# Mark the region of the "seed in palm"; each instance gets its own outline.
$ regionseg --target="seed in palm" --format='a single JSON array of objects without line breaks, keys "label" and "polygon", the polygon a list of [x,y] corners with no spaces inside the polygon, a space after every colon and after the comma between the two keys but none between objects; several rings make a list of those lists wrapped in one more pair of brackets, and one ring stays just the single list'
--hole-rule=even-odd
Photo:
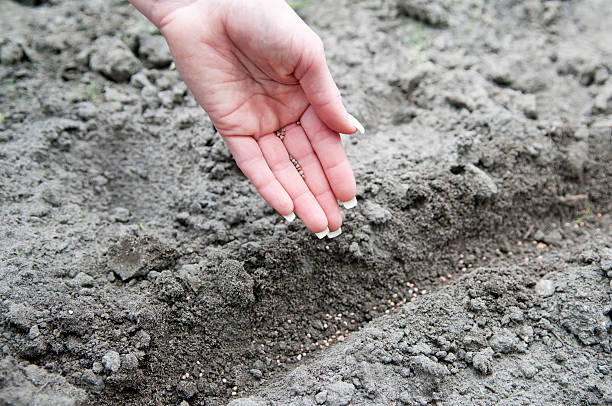
[{"label": "seed in palm", "polygon": [[302,178],[303,179],[305,180],[305,177],[303,169],[297,160],[291,155],[289,155],[289,158],[292,163]]},{"label": "seed in palm", "polygon": [[282,141],[284,140],[286,132],[286,128],[281,128],[281,129],[274,132],[275,136],[276,136]]}]

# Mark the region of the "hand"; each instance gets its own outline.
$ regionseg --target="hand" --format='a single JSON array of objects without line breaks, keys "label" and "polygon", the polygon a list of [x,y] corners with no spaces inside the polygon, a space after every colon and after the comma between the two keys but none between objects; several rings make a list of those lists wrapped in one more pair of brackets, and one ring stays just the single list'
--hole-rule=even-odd
[{"label": "hand", "polygon": [[[360,123],[346,112],[338,90],[327,67],[321,40],[293,11],[284,0],[132,0],[133,4],[158,27],[166,39],[182,77],[227,144],[240,168],[270,205],[290,221],[297,214],[309,230],[322,239],[331,230],[331,236],[339,235],[342,222],[338,199],[350,207],[355,206],[356,184],[338,133],[364,132]],[[283,141],[273,133],[284,127],[286,131]],[[296,161],[303,172],[303,177],[296,168]]]}]

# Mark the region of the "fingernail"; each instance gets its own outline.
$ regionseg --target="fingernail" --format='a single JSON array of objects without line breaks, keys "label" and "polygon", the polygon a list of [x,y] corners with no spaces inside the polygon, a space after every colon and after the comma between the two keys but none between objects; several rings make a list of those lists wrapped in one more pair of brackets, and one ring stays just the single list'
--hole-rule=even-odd
[{"label": "fingernail", "polygon": [[352,115],[349,113],[347,113],[350,121],[357,129],[357,131],[361,134],[365,134],[365,129],[363,125]]},{"label": "fingernail", "polygon": [[342,202],[343,206],[347,209],[351,209],[357,206],[357,198],[355,197],[351,200],[346,202]]},{"label": "fingernail", "polygon": [[288,223],[290,223],[294,221],[296,217],[294,212],[293,212],[286,216],[283,216],[287,222]]},{"label": "fingernail", "polygon": [[321,232],[317,233],[314,234],[320,239],[324,238],[329,232],[329,228],[325,227],[327,228]]},{"label": "fingernail", "polygon": [[341,227],[336,230],[336,231],[331,232],[326,236],[330,239],[334,238],[342,234],[342,230]]}]

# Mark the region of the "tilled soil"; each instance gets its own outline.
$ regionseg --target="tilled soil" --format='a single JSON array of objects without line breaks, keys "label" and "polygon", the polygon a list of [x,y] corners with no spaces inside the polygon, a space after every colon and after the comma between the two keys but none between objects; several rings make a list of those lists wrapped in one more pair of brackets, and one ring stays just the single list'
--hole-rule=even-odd
[{"label": "tilled soil", "polygon": [[610,278],[612,274],[612,77],[612,3],[605,1],[333,1],[299,2],[298,13],[323,37],[330,66],[350,111],[366,124],[367,135],[344,138],[358,184],[358,208],[345,212],[342,236],[319,241],[298,222],[287,224],[265,204],[237,168],[223,142],[180,79],[161,35],[125,1],[57,1],[20,3],[0,0],[0,276],[1,349],[0,403],[12,405],[47,404],[190,404],[231,405],[299,404],[603,404],[612,402]]}]

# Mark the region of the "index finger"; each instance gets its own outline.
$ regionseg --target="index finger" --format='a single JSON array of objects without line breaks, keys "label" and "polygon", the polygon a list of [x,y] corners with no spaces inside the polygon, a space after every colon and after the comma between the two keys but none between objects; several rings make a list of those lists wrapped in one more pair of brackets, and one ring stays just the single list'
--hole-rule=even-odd
[{"label": "index finger", "polygon": [[268,165],[258,144],[251,136],[225,136],[224,139],[234,157],[237,164],[242,171],[253,184],[264,199],[278,212],[290,221],[293,217],[293,201],[287,192],[276,178]]}]

